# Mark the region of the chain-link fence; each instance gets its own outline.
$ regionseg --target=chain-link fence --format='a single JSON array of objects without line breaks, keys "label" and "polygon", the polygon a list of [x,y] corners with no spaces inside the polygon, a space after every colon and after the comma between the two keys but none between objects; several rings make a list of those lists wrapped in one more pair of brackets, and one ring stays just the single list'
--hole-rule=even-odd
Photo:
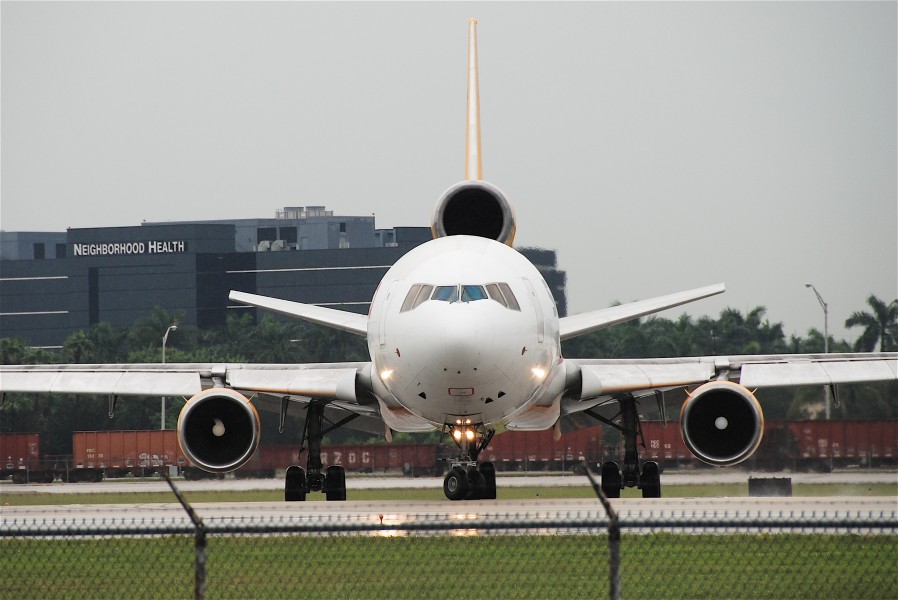
[{"label": "chain-link fence", "polygon": [[626,511],[619,517],[601,494],[594,511],[570,513],[529,508],[518,514],[496,514],[463,502],[441,515],[371,514],[370,509],[327,517],[308,512],[268,518],[199,518],[175,490],[190,518],[134,518],[127,515],[104,519],[3,519],[0,529],[0,598],[532,598],[898,598],[898,512],[816,511],[781,513],[753,511]]}]

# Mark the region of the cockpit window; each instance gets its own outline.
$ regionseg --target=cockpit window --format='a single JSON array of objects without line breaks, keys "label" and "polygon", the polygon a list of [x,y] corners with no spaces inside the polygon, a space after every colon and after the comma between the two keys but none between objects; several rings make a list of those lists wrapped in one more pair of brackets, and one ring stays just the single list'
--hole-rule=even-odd
[{"label": "cockpit window", "polygon": [[434,291],[432,297],[433,300],[452,302],[456,302],[458,299],[458,286],[437,286]]},{"label": "cockpit window", "polygon": [[512,310],[520,311],[520,307],[512,291],[507,283],[492,283],[485,286],[490,298],[495,301]]},{"label": "cockpit window", "polygon": [[414,284],[409,291],[399,312],[405,312],[413,309],[425,301],[430,298],[431,293],[433,289],[433,285],[421,284]]},{"label": "cockpit window", "polygon": [[491,299],[512,310],[520,311],[520,308],[514,295],[507,283],[492,283],[485,285],[458,285],[436,286],[425,284],[413,284],[407,293],[399,312],[411,311],[429,299],[453,303],[458,301],[471,302],[480,300]]},{"label": "cockpit window", "polygon": [[487,299],[487,295],[483,287],[479,285],[463,285],[461,288],[461,302],[467,302]]},{"label": "cockpit window", "polygon": [[486,285],[486,289],[488,293],[489,298],[507,307],[507,303],[498,287],[498,284],[493,283]]}]

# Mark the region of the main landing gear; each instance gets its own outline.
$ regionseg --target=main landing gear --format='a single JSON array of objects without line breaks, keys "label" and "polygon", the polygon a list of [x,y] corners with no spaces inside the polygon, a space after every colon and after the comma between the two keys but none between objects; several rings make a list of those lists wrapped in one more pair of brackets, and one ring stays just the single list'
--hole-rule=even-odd
[{"label": "main landing gear", "polygon": [[637,446],[637,436],[645,448],[635,400],[631,395],[620,399],[621,412],[619,416],[620,424],[590,412],[591,416],[621,431],[624,442],[624,452],[623,469],[614,461],[603,462],[601,469],[601,489],[607,498],[619,498],[623,487],[637,487],[641,489],[643,498],[661,498],[660,470],[657,462],[647,461],[640,463]]},{"label": "main landing gear", "polygon": [[[324,469],[321,459],[321,442],[325,434],[353,419],[355,415],[348,417],[325,430],[324,402],[312,401],[308,406],[301,444],[300,456],[308,444],[306,468],[295,465],[288,467],[286,474],[285,489],[285,501],[305,501],[308,492],[324,492],[328,501],[346,501],[346,488],[345,471],[342,466],[330,466]],[[282,415],[286,411],[282,409]]]},{"label": "main landing gear", "polygon": [[494,434],[494,430],[479,431],[469,423],[463,423],[459,421],[454,426],[450,426],[452,437],[459,449],[458,456],[450,461],[451,467],[444,479],[443,489],[447,499],[455,500],[496,499],[496,477],[493,462],[477,462],[478,455],[488,445]]}]

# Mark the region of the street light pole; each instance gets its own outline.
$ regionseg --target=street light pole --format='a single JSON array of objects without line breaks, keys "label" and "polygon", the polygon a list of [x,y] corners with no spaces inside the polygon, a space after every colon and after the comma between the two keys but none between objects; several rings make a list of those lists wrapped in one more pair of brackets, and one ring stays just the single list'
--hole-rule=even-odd
[{"label": "street light pole", "polygon": [[[824,300],[813,284],[806,283],[804,287],[812,289],[818,300],[824,312],[824,353],[828,354],[829,350],[828,337],[828,305]],[[828,421],[831,415],[831,396],[829,386],[824,386],[825,404],[825,416]]]},{"label": "street light pole", "polygon": [[[168,327],[162,339],[162,364],[164,365],[166,361],[165,358],[167,340],[170,333],[177,330],[177,325],[174,324]],[[166,397],[161,397],[161,430],[165,430],[165,415]]]}]

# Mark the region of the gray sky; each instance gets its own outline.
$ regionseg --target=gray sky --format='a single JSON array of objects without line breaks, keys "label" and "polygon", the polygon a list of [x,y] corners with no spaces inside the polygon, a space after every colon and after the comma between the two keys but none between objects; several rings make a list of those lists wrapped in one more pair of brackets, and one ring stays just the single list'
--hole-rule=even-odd
[{"label": "gray sky", "polygon": [[0,227],[12,231],[131,225],[150,220],[266,217],[285,205],[326,205],[337,214],[377,214],[377,227],[424,226],[441,191],[463,177],[467,18],[478,18],[485,178],[503,189],[518,211],[517,245],[557,248],[560,267],[568,272],[569,309],[572,313],[724,281],[727,294],[685,307],[691,315],[717,315],[726,305],[745,311],[764,304],[770,320],[784,322],[788,335],[822,327],[822,311],[804,282],[813,282],[830,305],[831,333],[854,339],[841,325],[872,293],[887,301],[898,296],[897,3],[377,3],[23,3],[3,1],[0,10],[2,153]]}]

